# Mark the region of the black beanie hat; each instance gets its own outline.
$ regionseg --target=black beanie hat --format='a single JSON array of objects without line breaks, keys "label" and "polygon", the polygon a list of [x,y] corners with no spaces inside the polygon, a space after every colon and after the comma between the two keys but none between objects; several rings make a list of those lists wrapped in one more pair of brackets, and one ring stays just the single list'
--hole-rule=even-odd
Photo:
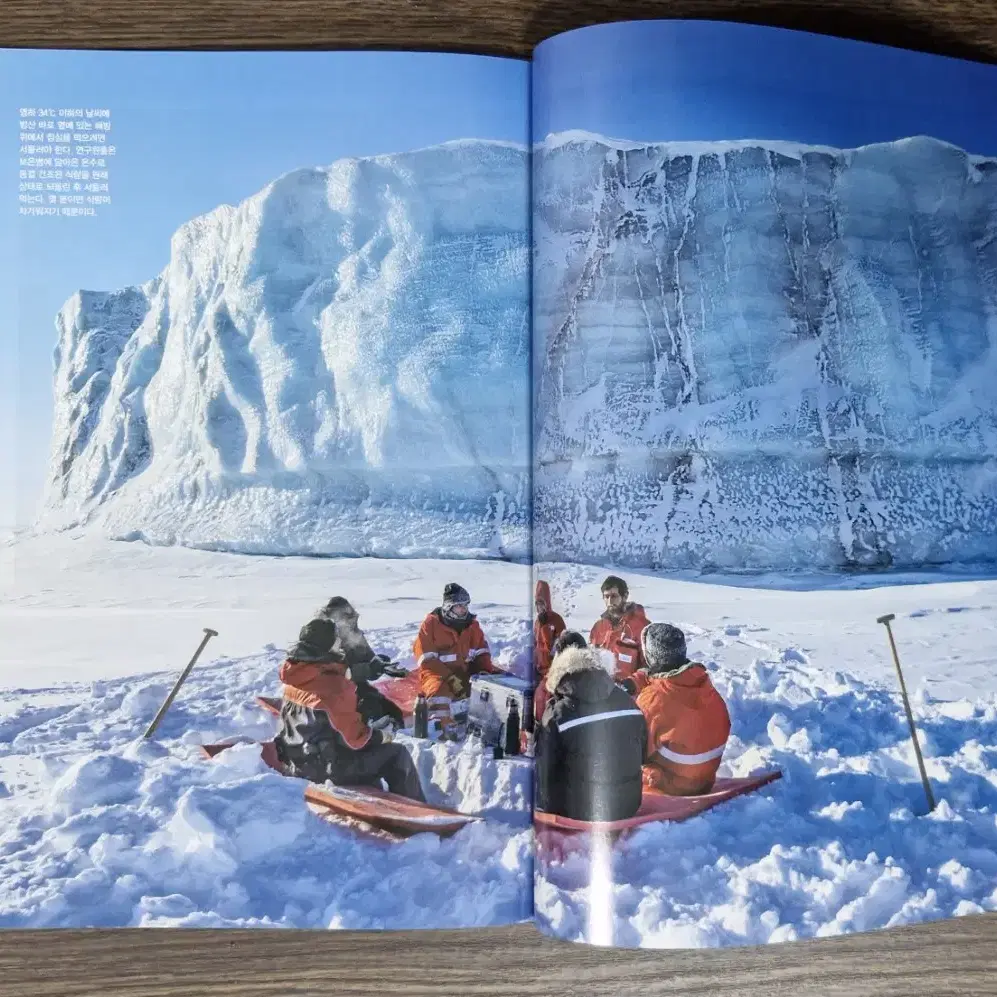
[{"label": "black beanie hat", "polygon": [[307,623],[301,630],[297,641],[288,653],[288,659],[304,662],[321,662],[329,659],[336,636],[336,626],[333,621],[323,618],[316,618]]}]

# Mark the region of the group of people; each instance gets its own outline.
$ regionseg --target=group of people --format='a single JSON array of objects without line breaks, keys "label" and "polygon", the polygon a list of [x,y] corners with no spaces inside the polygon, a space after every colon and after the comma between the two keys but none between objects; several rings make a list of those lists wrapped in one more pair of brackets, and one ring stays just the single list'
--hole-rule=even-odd
[{"label": "group of people", "polygon": [[711,791],[731,729],[729,711],[702,664],[689,660],[685,635],[677,626],[649,622],[642,606],[631,601],[625,580],[609,575],[600,586],[606,609],[591,629],[588,640],[578,631],[567,630],[563,618],[553,611],[548,583],[539,581],[535,590],[534,660],[537,683],[535,698],[536,809],[577,819],[603,821],[624,819],[638,812],[645,788],[673,795],[690,796]]},{"label": "group of people", "polygon": [[[335,785],[381,787],[383,781],[390,792],[425,802],[419,775],[409,752],[392,738],[404,721],[401,710],[372,684],[383,675],[406,675],[408,671],[393,664],[388,656],[374,652],[358,624],[359,614],[346,598],[338,596],[329,600],[301,630],[278,673],[283,688],[280,727],[274,741],[278,757],[288,773],[320,784],[331,780]],[[413,646],[420,690],[433,710],[470,697],[470,677],[481,672],[504,673],[492,661],[487,641],[475,615],[470,610],[470,595],[461,585],[448,583],[440,604],[424,618]]]},{"label": "group of people", "polygon": [[[712,789],[730,731],[730,714],[702,664],[689,660],[684,633],[672,624],[649,622],[642,606],[630,600],[626,581],[611,575],[601,585],[605,609],[586,638],[554,612],[548,583],[536,583],[534,632],[536,801],[538,809],[578,819],[616,821],[637,812],[645,787],[673,795],[695,795]],[[392,739],[404,721],[401,710],[372,684],[381,676],[409,674],[386,655],[375,653],[359,626],[359,613],[344,597],[331,598],[302,629],[279,670],[283,699],[275,747],[288,773],[319,783],[380,787],[421,802],[426,798],[411,754]],[[419,688],[431,712],[470,698],[472,676],[483,672],[505,674],[495,663],[466,589],[456,583],[446,584],[441,602],[423,620],[413,644]]]}]

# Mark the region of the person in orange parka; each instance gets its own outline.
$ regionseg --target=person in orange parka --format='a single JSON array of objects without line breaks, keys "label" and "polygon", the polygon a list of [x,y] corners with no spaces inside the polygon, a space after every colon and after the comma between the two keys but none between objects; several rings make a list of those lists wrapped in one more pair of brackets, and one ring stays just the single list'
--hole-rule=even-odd
[{"label": "person in orange parka", "polygon": [[535,686],[534,703],[534,715],[538,720],[542,715],[547,696],[544,686],[544,681],[553,657],[553,648],[557,639],[565,630],[565,622],[561,616],[553,611],[549,584],[543,580],[538,580],[535,587],[535,609],[536,615],[533,628],[534,643],[533,672]]},{"label": "person in orange parka", "polygon": [[704,665],[688,660],[685,637],[680,628],[657,622],[644,628],[641,641],[646,667],[620,683],[633,696],[646,719],[648,735],[643,778],[645,787],[671,795],[690,796],[709,792],[713,787],[731,729],[730,716],[724,700],[714,687]]},{"label": "person in orange parka", "polygon": [[455,700],[467,699],[470,694],[470,676],[484,672],[498,674],[507,674],[492,663],[489,647],[477,618],[469,611],[470,595],[461,585],[452,582],[445,586],[441,605],[428,614],[423,621],[413,646],[421,692],[426,696],[430,709]]},{"label": "person in orange parka", "polygon": [[606,649],[612,652],[616,659],[615,679],[619,681],[631,675],[644,665],[641,649],[641,634],[649,622],[642,605],[628,601],[629,592],[627,584],[622,578],[610,575],[603,582],[601,588],[606,610],[592,628],[589,639],[592,646]]},{"label": "person in orange parka", "polygon": [[318,617],[304,626],[280,669],[279,678],[283,684],[280,726],[274,741],[278,757],[289,774],[318,783],[330,781],[339,786],[371,786],[379,789],[383,778],[389,791],[422,802],[426,802],[418,772],[405,746],[391,743],[390,717],[384,717],[380,723],[368,724],[361,713],[356,684],[347,675],[349,664],[344,654],[336,648],[337,626],[331,619]]}]

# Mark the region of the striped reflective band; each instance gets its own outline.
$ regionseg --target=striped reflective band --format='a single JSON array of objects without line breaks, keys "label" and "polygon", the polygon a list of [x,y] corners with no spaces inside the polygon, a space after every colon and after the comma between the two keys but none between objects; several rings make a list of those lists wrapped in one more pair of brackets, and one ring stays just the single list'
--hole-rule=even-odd
[{"label": "striped reflective band", "polygon": [[472,659],[482,654],[489,653],[489,649],[486,646],[485,648],[474,648],[469,650],[467,655],[468,659]]},{"label": "striped reflective band", "polygon": [[558,725],[558,730],[562,732],[576,726],[587,724],[592,722],[625,716],[643,716],[642,712],[638,709],[621,710],[611,711],[593,714],[573,719]]},{"label": "striped reflective band", "polygon": [[620,660],[628,663],[632,662],[633,658],[632,655],[624,654],[622,653],[618,653],[618,657]]},{"label": "striped reflective band", "polygon": [[657,753],[662,757],[672,762],[679,764],[694,765],[704,763],[720,757],[725,751],[726,743],[712,750],[695,754],[686,754],[673,751],[666,746],[662,746],[657,749]]},{"label": "striped reflective band", "polygon": [[455,654],[446,654],[438,656],[441,662],[452,662],[456,661],[458,656]]},{"label": "striped reflective band", "polygon": [[435,652],[426,652],[419,657],[416,663],[418,666],[428,659],[433,658],[437,658],[440,656]]}]

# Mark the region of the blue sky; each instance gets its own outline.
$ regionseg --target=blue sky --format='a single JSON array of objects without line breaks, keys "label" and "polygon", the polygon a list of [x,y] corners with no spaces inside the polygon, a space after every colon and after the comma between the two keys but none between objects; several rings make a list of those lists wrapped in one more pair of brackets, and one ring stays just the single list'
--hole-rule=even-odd
[{"label": "blue sky", "polygon": [[534,138],[573,128],[639,141],[672,140],[777,139],[845,147],[927,133],[978,154],[997,155],[997,67],[822,36],[750,25],[709,22],[648,21],[606,25],[569,32],[540,44],[535,55],[533,71]]},{"label": "blue sky", "polygon": [[[167,264],[170,235],[187,219],[226,203],[237,203],[289,169],[327,164],[339,158],[403,151],[457,138],[478,137],[527,142],[529,65],[515,60],[421,53],[313,53],[41,52],[0,50],[0,118],[4,123],[5,190],[0,201],[6,219],[0,229],[0,291],[5,307],[0,337],[0,526],[32,517],[47,464],[51,423],[51,355],[55,342],[54,315],[76,289],[111,290],[150,279]],[[47,105],[109,107],[117,153],[111,168],[112,205],[95,219],[20,218],[17,213],[18,107]]]}]

